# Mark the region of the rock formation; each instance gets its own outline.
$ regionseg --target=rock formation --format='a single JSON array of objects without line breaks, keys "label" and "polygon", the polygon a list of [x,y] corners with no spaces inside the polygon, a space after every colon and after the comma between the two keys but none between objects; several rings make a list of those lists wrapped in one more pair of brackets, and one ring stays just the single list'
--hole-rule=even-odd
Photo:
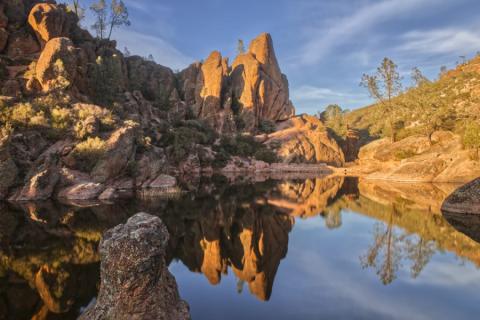
[{"label": "rock formation", "polygon": [[66,35],[65,25],[67,20],[67,15],[66,11],[54,4],[46,3],[39,3],[32,8],[28,17],[28,22],[35,32],[38,40],[43,46],[49,41],[54,38]]},{"label": "rock formation", "polygon": [[444,202],[442,206],[442,211],[447,212],[465,214],[465,215],[472,214],[480,214],[480,179],[476,179],[458,189],[449,196],[447,198]]},{"label": "rock formation", "polygon": [[267,33],[263,33],[251,42],[248,53],[242,55],[234,61],[232,68],[232,79],[234,98],[243,110],[251,112],[255,115],[256,125],[262,120],[280,121],[287,120],[295,114],[295,110],[289,98],[288,82],[285,75],[281,73],[274,50],[271,36]]},{"label": "rock formation", "polygon": [[[297,163],[342,165],[345,161],[342,151],[318,122],[305,116],[294,118],[295,110],[289,98],[288,80],[281,72],[269,33],[262,34],[251,42],[248,52],[239,55],[230,67],[227,59],[215,50],[204,62],[194,63],[184,70],[177,72],[137,56],[125,56],[116,47],[116,41],[95,38],[79,26],[77,17],[62,4],[51,1],[29,0],[4,0],[0,5],[0,106],[10,110],[6,114],[14,129],[7,148],[1,148],[0,171],[10,171],[0,183],[0,197],[23,201],[40,200],[55,197],[67,200],[115,199],[136,194],[149,194],[142,189],[163,189],[150,186],[162,175],[195,175],[224,167],[235,168],[233,162],[246,163],[256,171],[266,169],[267,163],[257,160],[276,161],[267,146],[274,148],[280,143],[279,154],[284,164],[268,166],[269,171],[284,171],[287,163]],[[232,151],[222,147],[222,135],[232,136],[234,145],[240,135],[254,135],[277,125],[283,132],[267,137],[265,146],[249,139],[251,152],[246,155],[239,154],[242,148]],[[293,170],[316,170],[320,167],[302,169],[298,166]]]},{"label": "rock formation", "polygon": [[49,91],[53,89],[65,88],[73,84],[77,71],[77,59],[74,47],[72,41],[67,38],[55,38],[47,42],[36,64],[35,72],[36,78],[44,91]]},{"label": "rock formation", "polygon": [[[265,144],[277,149],[277,153],[284,163],[326,163],[335,166],[342,166],[345,161],[343,153],[336,141],[329,136],[326,128],[319,119],[312,116],[304,115],[292,118],[278,125],[276,131],[266,136]],[[262,139],[262,137],[257,138]]]},{"label": "rock formation", "polygon": [[264,33],[252,41],[249,51],[238,56],[234,61],[231,67],[228,66],[228,60],[222,57],[218,51],[214,51],[203,63],[197,63],[193,64],[179,74],[180,92],[187,104],[193,106],[200,118],[204,119],[221,132],[231,132],[234,128],[233,119],[235,115],[242,119],[246,130],[254,131],[262,121],[270,121],[274,122],[286,120],[295,114],[295,110],[289,98],[288,82],[285,75],[281,73],[274,51],[272,38],[269,34]]},{"label": "rock formation", "polygon": [[432,137],[433,143],[429,142],[428,138],[424,136],[412,136],[393,143],[386,139],[377,140],[361,148],[359,155],[359,170],[370,179],[425,182],[455,182],[464,183],[480,176],[480,162],[471,156],[471,151],[464,148],[460,136],[451,132],[439,131],[434,133]]},{"label": "rock formation", "polygon": [[169,237],[167,229],[159,218],[143,213],[139,213],[128,220],[126,224],[118,226],[106,232],[99,248],[101,259],[101,284],[99,294],[95,305],[87,310],[79,319],[173,319],[190,319],[188,305],[180,299],[174,277],[170,273],[165,262],[165,251]]}]

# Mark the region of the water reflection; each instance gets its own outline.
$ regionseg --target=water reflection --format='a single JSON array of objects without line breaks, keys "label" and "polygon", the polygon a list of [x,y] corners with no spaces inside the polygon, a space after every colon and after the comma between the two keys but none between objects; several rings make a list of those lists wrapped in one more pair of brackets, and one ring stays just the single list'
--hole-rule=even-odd
[{"label": "water reflection", "polygon": [[[188,182],[192,191],[176,199],[160,199],[107,205],[96,203],[61,204],[54,202],[18,204],[1,204],[0,212],[0,319],[56,319],[75,318],[81,307],[86,305],[96,293],[99,278],[97,246],[103,231],[126,220],[131,215],[139,211],[145,211],[161,216],[172,235],[168,251],[168,262],[179,261],[192,272],[200,273],[213,285],[217,285],[230,270],[237,279],[237,289],[240,293],[247,285],[251,294],[263,302],[271,298],[277,272],[288,251],[289,237],[296,219],[307,220],[320,216],[329,230],[342,228],[342,215],[352,212],[376,221],[372,229],[366,231],[371,242],[358,257],[360,267],[375,271],[380,282],[386,285],[394,282],[403,266],[408,269],[412,278],[418,277],[435,254],[439,252],[449,252],[480,267],[480,247],[478,233],[469,234],[466,226],[470,224],[458,222],[459,217],[443,217],[440,211],[442,200],[457,187],[450,185],[421,185],[382,183],[335,177],[314,178],[232,183],[224,179],[202,179]],[[453,222],[461,232],[448,222]]]}]

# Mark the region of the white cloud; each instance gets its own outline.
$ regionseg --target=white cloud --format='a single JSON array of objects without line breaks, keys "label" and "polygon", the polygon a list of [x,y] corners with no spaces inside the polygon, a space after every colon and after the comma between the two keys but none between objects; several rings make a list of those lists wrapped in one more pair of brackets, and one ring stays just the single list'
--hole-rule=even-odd
[{"label": "white cloud", "polygon": [[154,36],[147,35],[131,30],[123,30],[118,33],[117,39],[118,43],[118,47],[121,51],[125,47],[127,47],[131,53],[143,56],[147,56],[152,54],[156,62],[173,69],[183,69],[195,60],[184,54],[163,38]]},{"label": "white cloud", "polygon": [[306,44],[301,48],[300,61],[302,64],[309,65],[319,62],[333,48],[346,42],[356,35],[364,33],[373,27],[380,24],[394,19],[403,17],[408,13],[425,6],[439,5],[439,2],[444,2],[444,0],[383,0],[367,4],[362,7],[349,16],[335,20],[333,24],[327,28],[323,27],[309,30],[310,35]]},{"label": "white cloud", "polygon": [[425,31],[419,31],[419,30],[408,32],[402,37],[405,42],[397,48],[400,50],[410,53],[433,54],[456,54],[460,55],[465,54],[469,54],[480,49],[480,35],[472,30],[451,28],[446,28],[444,29],[440,29]]},{"label": "white cloud", "polygon": [[330,88],[321,87],[317,87],[309,85],[304,85],[293,89],[291,93],[293,101],[305,106],[313,105],[320,106],[325,106],[331,103],[336,103],[348,107],[355,105],[368,105],[372,100],[365,94],[337,91]]}]

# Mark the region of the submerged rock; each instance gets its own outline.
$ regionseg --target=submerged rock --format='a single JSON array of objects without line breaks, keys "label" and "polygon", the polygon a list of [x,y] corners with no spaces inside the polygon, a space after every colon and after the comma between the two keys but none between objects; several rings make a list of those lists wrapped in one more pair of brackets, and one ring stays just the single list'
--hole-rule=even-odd
[{"label": "submerged rock", "polygon": [[145,213],[139,213],[128,220],[126,224],[120,225],[106,232],[99,248],[101,259],[101,286],[96,304],[85,312],[79,319],[190,319],[188,304],[180,299],[175,279],[168,270],[165,261],[165,252],[169,238],[168,232],[162,221],[158,218]]}]

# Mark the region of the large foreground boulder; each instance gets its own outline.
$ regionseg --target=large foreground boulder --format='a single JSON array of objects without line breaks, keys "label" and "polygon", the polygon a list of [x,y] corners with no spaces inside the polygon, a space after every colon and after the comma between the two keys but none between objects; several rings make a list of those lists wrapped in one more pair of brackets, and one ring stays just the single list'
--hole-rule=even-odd
[{"label": "large foreground boulder", "polygon": [[480,214],[480,178],[465,185],[458,189],[448,197],[444,202],[442,206],[442,211],[447,212],[466,214]]},{"label": "large foreground boulder", "polygon": [[165,251],[169,237],[167,229],[159,218],[143,213],[139,213],[128,220],[126,224],[120,225],[106,232],[99,248],[101,259],[101,286],[96,304],[85,312],[80,318],[86,320],[117,319],[190,319],[188,304],[180,299],[175,279],[170,273],[165,262]]}]

